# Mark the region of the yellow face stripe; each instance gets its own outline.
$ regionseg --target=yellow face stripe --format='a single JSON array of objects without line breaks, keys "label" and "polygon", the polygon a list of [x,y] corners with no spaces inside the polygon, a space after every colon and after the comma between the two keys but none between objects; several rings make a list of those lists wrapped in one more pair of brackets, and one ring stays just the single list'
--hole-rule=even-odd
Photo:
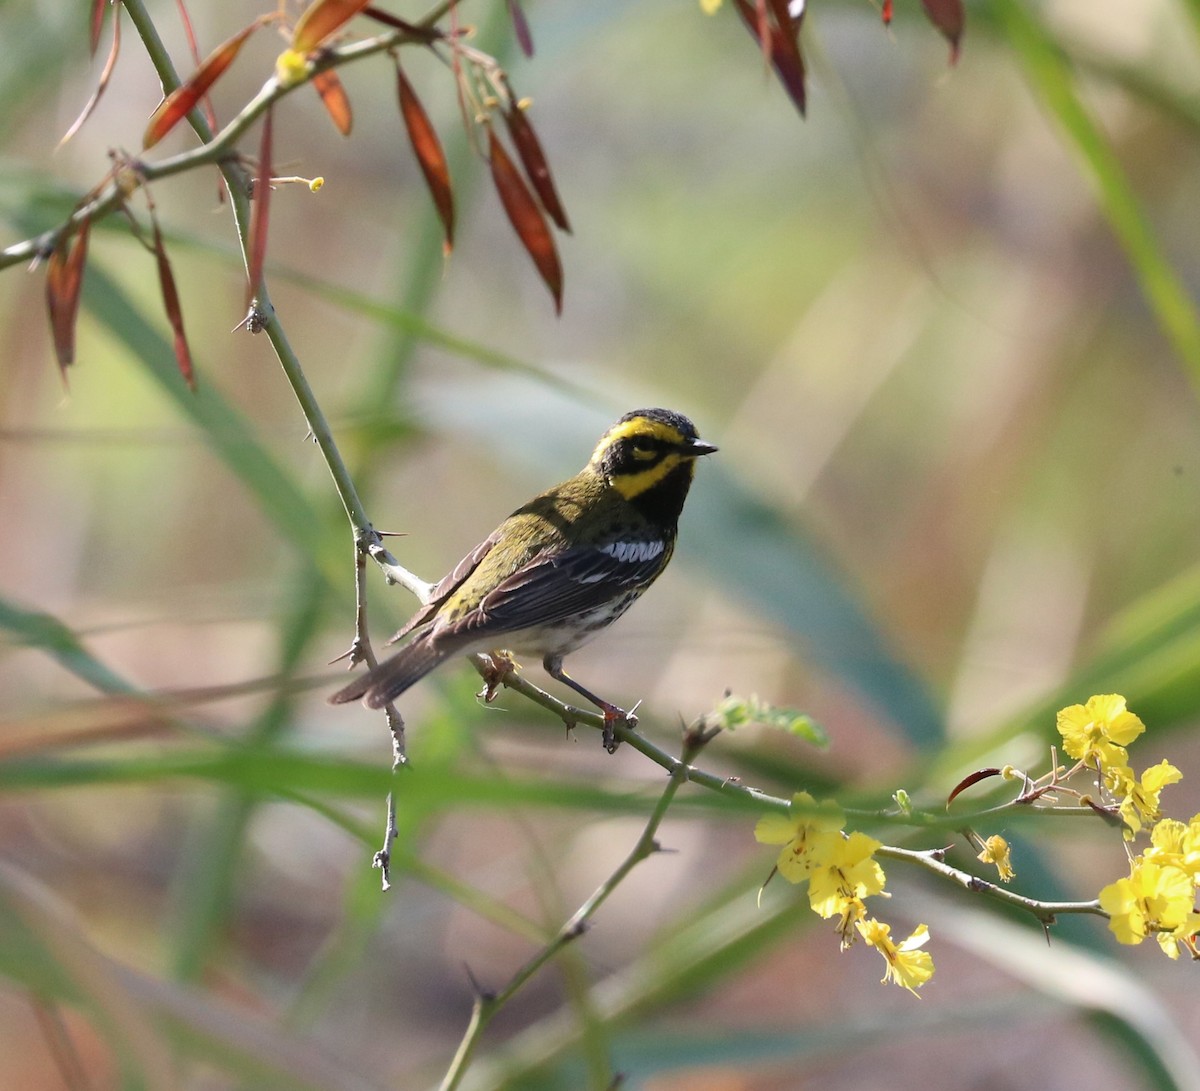
[{"label": "yellow face stripe", "polygon": [[682,463],[686,461],[689,465],[689,469],[694,468],[694,460],[673,452],[668,454],[656,465],[638,473],[617,475],[609,479],[612,486],[626,499],[632,499],[653,488]]},{"label": "yellow face stripe", "polygon": [[625,438],[634,437],[644,437],[654,440],[660,440],[672,445],[683,445],[685,441],[683,434],[676,428],[668,424],[643,417],[637,417],[614,427],[602,437],[591,457],[591,463],[600,463],[605,452],[615,443]]}]

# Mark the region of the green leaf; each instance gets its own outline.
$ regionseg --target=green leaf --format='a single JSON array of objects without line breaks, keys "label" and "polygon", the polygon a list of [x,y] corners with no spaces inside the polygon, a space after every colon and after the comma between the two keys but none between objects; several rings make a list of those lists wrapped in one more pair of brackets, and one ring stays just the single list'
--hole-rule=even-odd
[{"label": "green leaf", "polygon": [[100,266],[89,269],[89,291],[84,301],[90,313],[131,352],[184,416],[199,428],[209,444],[252,495],[266,518],[276,527],[282,537],[335,587],[343,582],[346,574],[335,544],[323,530],[324,525],[305,496],[255,436],[251,424],[207,382],[197,393],[189,390],[180,379],[172,347],[135,306],[120,286]]},{"label": "green leaf", "polygon": [[740,594],[762,617],[781,624],[802,641],[804,657],[857,691],[922,750],[934,750],[944,738],[944,722],[923,680],[891,650],[888,638],[874,621],[845,574],[800,527],[787,521],[716,463],[708,468],[689,499],[685,532],[681,533],[680,556],[704,565],[723,589]]},{"label": "green leaf", "polygon": [[0,628],[8,631],[18,643],[43,650],[73,674],[102,692],[110,694],[129,694],[138,692],[135,687],[89,653],[71,629],[52,615],[23,608],[0,597]]},{"label": "green leaf", "polygon": [[784,731],[805,739],[820,749],[828,749],[829,741],[827,733],[807,715],[794,709],[777,707],[763,701],[755,694],[745,699],[731,694],[724,698],[708,716],[712,723],[730,731],[749,724],[757,724]]},{"label": "green leaf", "polygon": [[[1195,567],[1144,596],[1112,620],[1087,658],[1060,687],[989,734],[954,747],[922,769],[931,782],[945,781],[961,769],[983,763],[985,756],[1001,754],[1006,743],[1033,730],[1049,742],[1056,741],[1055,716],[1058,710],[1099,693],[1121,693],[1154,733],[1194,724],[1200,713],[1200,566]],[[1145,754],[1149,739],[1136,744]],[[1135,748],[1133,759],[1142,765]]]},{"label": "green leaf", "polygon": [[997,0],[993,11],[1023,65],[1032,88],[1046,112],[1056,120],[1080,159],[1094,186],[1101,207],[1133,267],[1143,293],[1162,330],[1188,369],[1194,385],[1200,390],[1200,320],[1188,290],[1167,259],[1111,145],[1075,92],[1072,70],[1061,47],[1022,0]]}]

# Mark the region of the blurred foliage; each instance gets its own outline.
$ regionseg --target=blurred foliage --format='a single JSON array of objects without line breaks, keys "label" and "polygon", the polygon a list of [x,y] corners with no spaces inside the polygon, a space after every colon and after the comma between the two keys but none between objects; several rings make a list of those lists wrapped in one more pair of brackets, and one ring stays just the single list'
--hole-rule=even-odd
[{"label": "blurred foliage", "polygon": [[[285,186],[274,195],[266,278],[372,517],[406,565],[433,578],[526,496],[581,465],[604,423],[637,404],[684,409],[722,451],[697,477],[674,567],[623,624],[571,662],[615,700],[640,698],[643,730],[677,752],[679,727],[735,691],[804,712],[830,735],[826,754],[785,733],[745,726],[708,747],[704,766],[784,795],[802,789],[881,807],[899,787],[927,804],[980,764],[1044,764],[1058,706],[1118,689],[1151,728],[1141,746],[1184,770],[1172,810],[1200,812],[1200,567],[1197,286],[1200,282],[1200,7],[1195,0],[1005,0],[971,5],[958,65],[911,2],[885,31],[870,3],[813,0],[806,16],[807,120],[801,121],[730,6],[707,18],[693,0],[524,5],[537,51],[520,57],[504,2],[459,5],[526,96],[575,233],[561,238],[563,316],[554,310],[464,137],[447,72],[414,49],[402,59],[445,145],[458,210],[451,258],[401,121],[386,56],[339,70],[354,109],[354,134],[340,137],[307,87],[275,115],[275,169],[327,178],[320,194]],[[196,395],[178,377],[153,265],[119,219],[95,224],[69,391],[55,370],[40,275],[0,275],[0,1084],[55,1089],[79,1067],[83,1087],[422,1087],[439,1081],[467,1021],[474,981],[499,987],[625,857],[662,787],[662,772],[625,747],[613,758],[510,693],[483,707],[474,674],[448,669],[406,696],[411,766],[396,778],[399,834],[388,895],[368,865],[381,837],[390,743],[380,717],[323,703],[353,626],[353,546],[323,464],[267,345],[240,331],[245,274],[211,168],[154,185],[198,370]],[[930,923],[940,967],[921,1004],[878,988],[874,956],[839,952],[791,889],[754,896],[771,862],[752,838],[754,812],[685,786],[659,837],[676,852],[641,863],[576,942],[495,1020],[466,1086],[601,1087],[619,1070],[630,1087],[848,1088],[925,1087],[936,1065],[965,1085],[1194,1086],[1194,970],[1137,949],[1121,960],[1099,924],[1075,921],[1052,937],[915,875],[896,888],[891,914]],[[104,54],[89,62],[84,5],[10,0],[0,10],[0,210],[5,246],[56,225],[107,168],[109,148],[136,148],[161,88],[132,31],[105,97],[72,142],[54,147],[93,89]],[[1090,897],[1125,866],[1120,849],[1076,824],[1021,824],[1015,885],[1034,896]],[[260,88],[281,45],[268,29],[250,40],[212,98],[226,120]],[[201,54],[239,30],[245,4],[191,5]],[[370,572],[372,630],[383,635],[411,606]],[[180,72],[192,66],[174,3],[149,6]],[[181,130],[163,140],[164,155],[191,145]]]}]

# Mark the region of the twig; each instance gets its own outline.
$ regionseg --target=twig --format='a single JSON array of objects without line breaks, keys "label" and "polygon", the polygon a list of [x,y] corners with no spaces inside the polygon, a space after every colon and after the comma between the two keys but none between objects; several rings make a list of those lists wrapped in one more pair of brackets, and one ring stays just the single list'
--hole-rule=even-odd
[{"label": "twig", "polygon": [[[428,44],[434,24],[453,6],[451,0],[442,0],[412,30],[398,30],[323,51],[303,80],[284,86],[272,75],[254,97],[215,135],[197,107],[187,117],[202,142],[200,147],[154,162],[137,162],[137,174],[149,182],[207,165],[220,164],[236,160],[235,143],[273,103],[308,83],[318,73],[408,44]],[[75,233],[85,221],[98,219],[118,209],[129,197],[129,179],[122,175],[109,180],[87,201],[79,206],[63,225],[0,250],[0,269],[39,259],[51,252],[62,236]],[[180,80],[142,0],[129,0],[123,3],[148,53],[167,95],[180,85]]]},{"label": "twig", "polygon": [[691,761],[713,735],[693,732],[686,735],[681,757],[670,761],[668,782],[637,841],[625,859],[562,926],[553,939],[518,969],[500,991],[492,992],[475,986],[475,997],[470,1020],[440,1087],[440,1091],[453,1091],[458,1088],[483,1033],[493,1017],[534,975],[566,946],[585,932],[590,919],[620,884],[639,863],[663,849],[655,839],[658,829],[679,788],[690,779]]},{"label": "twig", "polygon": [[1029,912],[1045,926],[1053,924],[1058,916],[1070,914],[1089,914],[1107,918],[1108,914],[1101,908],[1098,900],[1083,902],[1048,902],[1025,897],[945,863],[940,857],[938,850],[919,851],[884,845],[875,852],[876,856],[909,862],[927,870],[973,893],[980,893],[1010,906]]},{"label": "twig", "polygon": [[[266,333],[296,397],[311,433],[328,467],[355,536],[356,632],[350,654],[351,664],[361,660],[372,668],[376,663],[366,622],[365,558],[369,557],[382,569],[388,581],[404,586],[424,602],[432,587],[404,569],[388,551],[370,521],[324,415],[273,306],[265,280],[259,286],[247,328]],[[139,177],[147,179],[166,176],[209,163],[218,163],[229,193],[244,264],[249,268],[248,242],[250,217],[248,176],[232,151],[235,142],[268,107],[300,84],[284,87],[272,76],[259,92],[217,136],[198,109],[189,113],[189,122],[203,143],[200,148],[154,164],[138,164]],[[312,74],[414,41],[430,41],[429,31],[451,4],[436,4],[419,27],[400,30],[324,52],[314,64]],[[166,94],[178,86],[180,81],[155,26],[141,0],[126,0],[125,6],[157,70]],[[39,251],[75,223],[122,206],[126,195],[115,178],[108,189],[82,208],[61,229],[23,245]],[[388,794],[384,843],[372,865],[381,869],[383,889],[389,889],[392,848],[396,833],[394,790]],[[407,762],[403,718],[391,703],[384,709],[393,744],[393,774]],[[0,267],[20,260],[21,246],[7,248],[0,260]]]}]

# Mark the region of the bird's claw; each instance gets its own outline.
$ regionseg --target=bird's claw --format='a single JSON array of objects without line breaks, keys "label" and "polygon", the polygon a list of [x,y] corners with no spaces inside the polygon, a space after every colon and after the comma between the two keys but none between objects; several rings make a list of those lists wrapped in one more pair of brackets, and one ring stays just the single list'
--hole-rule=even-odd
[{"label": "bird's claw", "polygon": [[636,729],[638,722],[637,715],[633,711],[628,712],[614,705],[605,705],[602,710],[603,714],[602,745],[609,754],[614,754],[620,742],[616,734],[618,727],[624,727],[632,731]]},{"label": "bird's claw", "polygon": [[515,661],[508,652],[493,652],[487,653],[491,664],[481,671],[484,683],[484,688],[478,696],[486,703],[491,703],[495,698],[509,676],[518,669]]}]

